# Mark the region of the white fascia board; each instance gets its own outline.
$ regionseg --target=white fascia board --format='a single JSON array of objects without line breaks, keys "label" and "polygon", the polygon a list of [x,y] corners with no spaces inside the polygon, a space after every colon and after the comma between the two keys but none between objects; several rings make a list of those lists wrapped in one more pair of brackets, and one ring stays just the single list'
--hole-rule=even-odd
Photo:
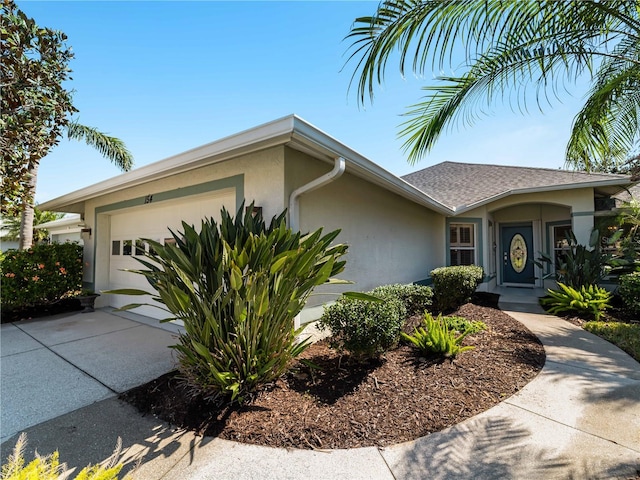
[{"label": "white fascia board", "polygon": [[279,145],[286,145],[303,150],[316,157],[331,163],[336,156],[342,156],[347,161],[347,170],[352,173],[414,202],[446,215],[452,215],[453,211],[438,202],[430,196],[364,157],[329,135],[295,115],[290,115],[279,119],[167,158],[45,202],[38,206],[43,210],[62,211],[72,205],[97,197],[204,166],[217,163],[240,155]]},{"label": "white fascia board", "polygon": [[206,165],[221,162],[239,154],[243,154],[286,143],[290,138],[293,126],[293,116],[288,116],[207,144],[147,165],[84,188],[42,203],[38,207],[44,210],[57,211],[67,205],[85,201],[89,199],[115,192],[138,185],[177,174]]},{"label": "white fascia board", "polygon": [[64,218],[47,222],[34,226],[34,229],[47,229],[69,227],[71,226],[76,227],[80,227],[84,226],[84,222],[79,215],[75,215],[68,218]]},{"label": "white fascia board", "polygon": [[626,185],[632,184],[630,177],[608,180],[604,180],[581,183],[576,183],[538,187],[532,187],[509,190],[493,196],[471,204],[461,206],[454,208],[456,216],[473,209],[483,206],[511,195],[516,195],[532,193],[538,193],[565,190],[571,190],[585,188],[594,188],[610,186],[620,186],[622,188]]}]

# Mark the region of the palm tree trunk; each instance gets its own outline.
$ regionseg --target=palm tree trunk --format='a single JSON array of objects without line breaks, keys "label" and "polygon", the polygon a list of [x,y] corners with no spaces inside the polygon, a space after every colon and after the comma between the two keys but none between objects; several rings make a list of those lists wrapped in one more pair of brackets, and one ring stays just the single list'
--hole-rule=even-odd
[{"label": "palm tree trunk", "polygon": [[39,163],[34,161],[34,165],[29,173],[30,177],[26,192],[23,198],[21,220],[19,247],[20,250],[25,250],[30,248],[33,243],[33,228],[34,216],[35,196]]}]

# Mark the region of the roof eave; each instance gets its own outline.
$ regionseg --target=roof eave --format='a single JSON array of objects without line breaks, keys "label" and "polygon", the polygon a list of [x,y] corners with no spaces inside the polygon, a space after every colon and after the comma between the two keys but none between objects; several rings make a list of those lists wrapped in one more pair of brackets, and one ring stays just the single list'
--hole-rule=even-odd
[{"label": "roof eave", "polygon": [[453,211],[415,187],[362,156],[334,138],[295,115],[290,115],[282,118],[165,159],[42,203],[39,207],[44,210],[55,211],[68,211],[73,206],[73,211],[78,212],[78,204],[97,197],[194,169],[205,165],[214,164],[241,154],[249,153],[280,145],[287,145],[306,152],[330,163],[337,155],[345,158],[348,168],[352,173],[410,200],[445,215],[451,215]]},{"label": "roof eave", "polygon": [[626,186],[636,183],[631,181],[631,176],[624,178],[620,178],[581,183],[576,183],[556,185],[541,187],[532,187],[508,190],[471,204],[455,207],[455,216],[512,195],[518,195],[532,193],[537,193],[564,190],[573,190],[583,188],[592,188],[612,186],[619,186],[621,191]]},{"label": "roof eave", "polygon": [[58,211],[66,206],[118,191],[152,181],[164,178],[197,168],[206,164],[211,164],[220,162],[237,155],[244,154],[283,144],[289,141],[293,127],[293,117],[291,115],[224,138],[150,164],[56,198],[40,204],[39,208],[50,211]]}]

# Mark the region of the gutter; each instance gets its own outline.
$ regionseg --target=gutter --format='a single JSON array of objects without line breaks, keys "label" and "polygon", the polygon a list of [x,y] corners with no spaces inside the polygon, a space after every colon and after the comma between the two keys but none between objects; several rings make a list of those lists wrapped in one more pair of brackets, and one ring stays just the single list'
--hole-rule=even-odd
[{"label": "gutter", "polygon": [[472,210],[509,196],[533,193],[538,193],[568,190],[572,190],[584,188],[612,187],[620,187],[620,190],[626,190],[625,186],[631,184],[630,177],[618,179],[595,181],[581,183],[561,184],[555,185],[518,188],[505,191],[468,205],[461,205],[453,208],[455,217],[467,211]]},{"label": "gutter", "polygon": [[298,198],[302,195],[322,187],[338,179],[344,172],[346,168],[346,163],[344,157],[336,157],[334,160],[334,168],[329,172],[296,189],[290,194],[289,203],[289,226],[294,232],[299,230],[299,219]]}]

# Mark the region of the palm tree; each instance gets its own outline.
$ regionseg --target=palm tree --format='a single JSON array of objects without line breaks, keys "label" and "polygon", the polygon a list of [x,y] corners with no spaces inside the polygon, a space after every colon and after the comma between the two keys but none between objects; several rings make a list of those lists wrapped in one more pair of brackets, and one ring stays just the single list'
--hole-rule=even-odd
[{"label": "palm tree", "polygon": [[[124,171],[130,170],[133,164],[132,154],[128,151],[123,141],[101,132],[95,128],[80,124],[76,121],[71,121],[66,126],[67,138],[77,140],[83,140]],[[33,243],[33,231],[35,207],[34,203],[37,181],[37,176],[39,165],[39,160],[31,159],[32,167],[29,172],[29,181],[22,206],[19,249],[28,249]]]},{"label": "palm tree", "polygon": [[[2,225],[5,230],[5,234],[0,239],[5,240],[14,241],[19,240],[22,226],[20,217],[8,216],[2,216]],[[34,215],[33,226],[35,226],[52,221],[58,220],[62,218],[65,214],[40,210],[36,204],[34,207]],[[33,238],[36,243],[43,240],[49,236],[49,232],[45,229],[40,229],[36,230],[34,227],[33,233]]]},{"label": "palm tree", "polygon": [[523,112],[533,100],[541,110],[544,104],[551,105],[567,92],[567,85],[586,75],[590,75],[591,87],[582,110],[576,114],[566,152],[566,164],[585,170],[607,169],[625,160],[639,141],[640,90],[640,4],[637,0],[572,0],[384,0],[373,16],[357,18],[347,38],[352,40],[350,61],[357,62],[352,81],[357,83],[359,101],[364,103],[367,96],[373,101],[374,85],[382,82],[389,62],[398,60],[401,73],[409,68],[422,75],[428,67],[440,71],[457,66],[450,63],[461,52],[466,53],[461,76],[438,76],[438,85],[422,87],[427,96],[406,111],[407,120],[400,127],[410,163],[415,163],[431,149],[443,131],[458,123],[470,124],[494,101],[506,101]]},{"label": "palm tree", "polygon": [[2,31],[0,74],[0,85],[2,89],[0,115],[0,170],[2,174],[0,185],[0,211],[4,214],[11,211],[16,216],[21,212],[20,249],[30,248],[33,241],[34,203],[39,163],[59,141],[66,129],[68,139],[83,140],[124,170],[132,168],[132,156],[122,141],[73,120],[72,115],[78,111],[73,105],[72,91],[65,88],[65,84],[70,78],[71,70],[68,65],[75,55],[66,44],[67,37],[63,32],[40,26],[19,9],[13,0],[4,0],[0,5],[0,24]]}]

